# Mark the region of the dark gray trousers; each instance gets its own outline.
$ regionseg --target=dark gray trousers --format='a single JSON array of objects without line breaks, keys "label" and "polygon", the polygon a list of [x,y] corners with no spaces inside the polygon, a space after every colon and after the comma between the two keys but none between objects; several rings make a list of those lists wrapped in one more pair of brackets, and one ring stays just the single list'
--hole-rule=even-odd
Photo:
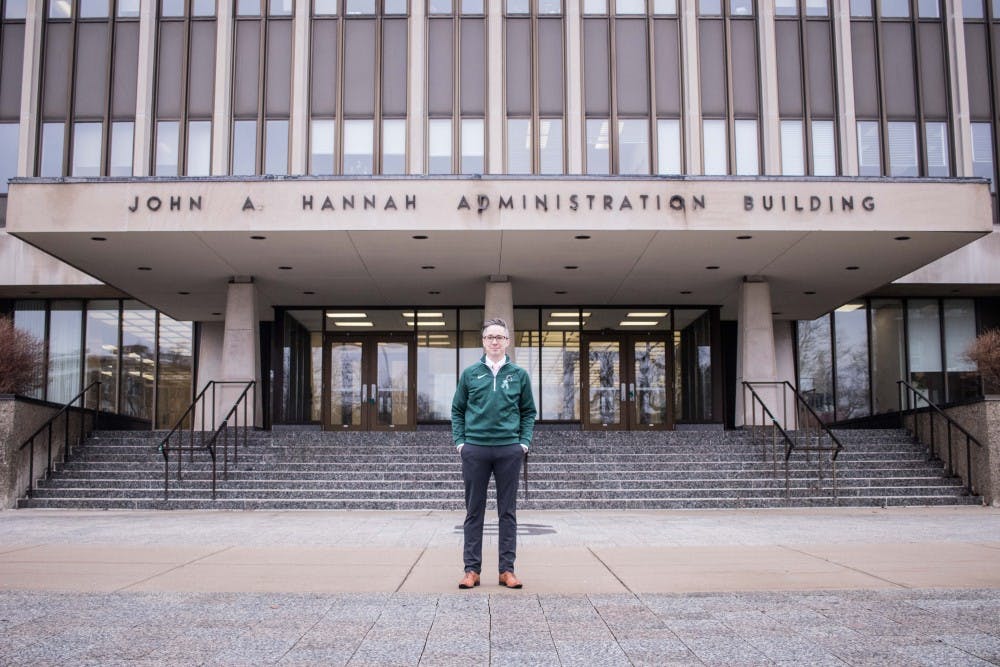
[{"label": "dark gray trousers", "polygon": [[483,446],[467,444],[461,450],[462,466],[465,491],[466,517],[464,523],[464,570],[481,573],[483,530],[489,480],[492,474],[496,482],[499,526],[499,572],[514,571],[514,563],[516,556],[516,499],[520,470],[523,459],[523,448],[518,444],[499,446]]}]

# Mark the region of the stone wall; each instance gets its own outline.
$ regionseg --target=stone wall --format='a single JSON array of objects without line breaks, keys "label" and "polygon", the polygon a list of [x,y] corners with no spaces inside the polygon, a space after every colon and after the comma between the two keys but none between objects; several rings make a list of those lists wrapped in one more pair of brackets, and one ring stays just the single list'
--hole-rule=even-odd
[{"label": "stone wall", "polygon": [[948,408],[945,412],[980,442],[982,446],[967,440],[964,434],[953,426],[951,430],[951,443],[949,448],[949,429],[946,420],[936,415],[932,421],[928,411],[906,418],[906,425],[912,432],[917,426],[920,441],[932,449],[935,455],[968,485],[970,462],[971,466],[973,492],[982,496],[986,504],[1000,507],[1000,398],[988,398],[980,402]]},{"label": "stone wall", "polygon": [[[59,410],[60,406],[12,395],[0,395],[0,510],[15,508],[18,498],[23,497],[28,487],[30,454],[31,448],[18,449],[34,431]],[[36,481],[45,477],[49,459],[48,434],[45,430],[34,441],[34,476]],[[58,418],[52,431],[51,459],[54,470],[62,463],[65,443],[65,424],[62,418]],[[75,410],[69,414],[69,438],[71,445],[75,445],[79,436],[80,414]]]}]

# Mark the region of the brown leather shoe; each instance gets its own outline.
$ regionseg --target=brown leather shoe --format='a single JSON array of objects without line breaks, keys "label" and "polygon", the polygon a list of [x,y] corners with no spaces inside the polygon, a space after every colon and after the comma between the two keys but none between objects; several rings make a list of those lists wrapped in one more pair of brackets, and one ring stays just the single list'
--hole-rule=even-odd
[{"label": "brown leather shoe", "polygon": [[514,572],[503,572],[499,574],[499,585],[514,589],[518,589],[522,588],[523,584],[513,573]]},{"label": "brown leather shoe", "polygon": [[459,589],[469,589],[480,585],[480,575],[473,571],[467,571],[458,585]]}]

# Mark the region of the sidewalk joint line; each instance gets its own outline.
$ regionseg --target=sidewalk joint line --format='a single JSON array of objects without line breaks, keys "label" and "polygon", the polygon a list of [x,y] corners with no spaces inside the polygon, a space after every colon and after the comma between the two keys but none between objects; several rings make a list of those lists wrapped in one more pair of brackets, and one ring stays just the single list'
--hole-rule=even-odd
[{"label": "sidewalk joint line", "polygon": [[[594,602],[589,593],[585,595],[588,601],[603,623],[612,637],[616,645],[622,653],[630,666],[634,667],[634,663],[628,653],[621,645],[620,640],[615,632],[604,617],[600,610]],[[640,606],[644,608],[646,607],[633,593],[633,596]]]},{"label": "sidewalk joint line", "polygon": [[609,567],[607,563],[596,554],[590,546],[587,546],[588,552],[604,566],[607,570],[622,586],[625,590],[638,600],[637,594]]},{"label": "sidewalk joint line", "polygon": [[398,593],[409,577],[426,552],[427,548],[426,545],[411,565],[406,574],[397,586],[393,592]]},{"label": "sidewalk joint line", "polygon": [[167,569],[121,587],[117,588],[114,592],[122,592],[151,580],[200,561],[212,556],[219,554],[232,549],[231,545],[218,550],[176,565]]},{"label": "sidewalk joint line", "polygon": [[819,555],[810,553],[787,545],[777,544],[778,547],[784,549],[827,562],[881,581],[885,582],[903,589],[910,589],[912,587],[866,571]]}]

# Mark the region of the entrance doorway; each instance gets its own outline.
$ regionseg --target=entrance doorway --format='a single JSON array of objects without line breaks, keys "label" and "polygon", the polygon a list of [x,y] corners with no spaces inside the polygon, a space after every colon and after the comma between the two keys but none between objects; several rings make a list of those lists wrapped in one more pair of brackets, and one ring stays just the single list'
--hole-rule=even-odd
[{"label": "entrance doorway", "polygon": [[322,386],[322,423],[325,430],[389,431],[398,430],[414,430],[416,421],[415,382],[415,340],[413,334],[338,334],[328,333],[324,335]]},{"label": "entrance doorway", "polygon": [[585,334],[582,339],[582,419],[584,428],[590,430],[665,430],[673,428],[673,346],[668,332],[653,334],[634,334],[620,333]]}]

